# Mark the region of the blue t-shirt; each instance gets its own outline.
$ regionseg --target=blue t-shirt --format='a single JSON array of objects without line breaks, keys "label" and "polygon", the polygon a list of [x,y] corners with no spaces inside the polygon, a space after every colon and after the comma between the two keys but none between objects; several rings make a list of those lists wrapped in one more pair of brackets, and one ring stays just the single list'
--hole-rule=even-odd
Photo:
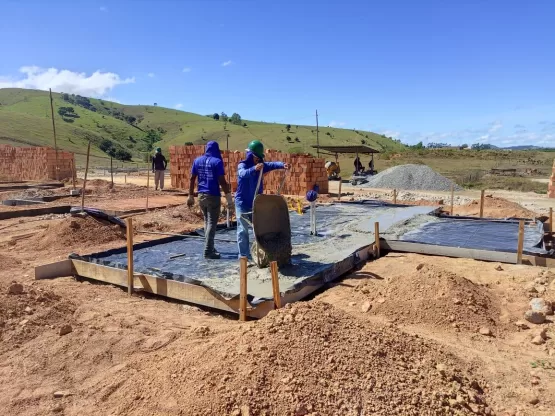
[{"label": "blue t-shirt", "polygon": [[192,174],[198,176],[198,192],[215,196],[220,196],[220,186],[218,180],[219,176],[224,176],[224,166],[222,160],[211,156],[204,155],[195,159],[192,168]]}]

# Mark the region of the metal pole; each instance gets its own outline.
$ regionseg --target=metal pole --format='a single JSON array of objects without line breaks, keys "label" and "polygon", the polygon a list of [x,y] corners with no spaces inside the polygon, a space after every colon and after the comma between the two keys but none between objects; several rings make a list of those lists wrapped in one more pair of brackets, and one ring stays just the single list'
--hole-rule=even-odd
[{"label": "metal pole", "polygon": [[56,174],[56,179],[58,182],[59,178],[59,171],[58,154],[57,141],[55,123],[54,115],[53,102],[52,94],[51,89],[49,89],[51,110],[52,122],[54,141],[55,152],[56,160],[56,168],[55,166]]},{"label": "metal pole", "polygon": [[89,165],[89,164],[90,147],[91,143],[89,139],[87,151],[86,166],[85,172],[84,181],[82,189],[82,197],[81,204],[82,212],[84,209],[84,204],[86,189],[87,178]]},{"label": "metal pole", "polygon": [[110,157],[110,163],[111,179],[111,188],[115,187],[114,186],[113,171],[113,166],[112,157]]}]

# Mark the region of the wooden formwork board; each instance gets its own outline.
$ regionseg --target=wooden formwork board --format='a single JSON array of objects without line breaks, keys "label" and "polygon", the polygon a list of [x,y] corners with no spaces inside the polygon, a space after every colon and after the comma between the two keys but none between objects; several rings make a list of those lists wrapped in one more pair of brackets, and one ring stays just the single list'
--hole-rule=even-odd
[{"label": "wooden formwork board", "polygon": [[[161,278],[155,276],[135,273],[133,284],[135,291],[141,291],[186,302],[233,313],[239,313],[239,297],[227,300],[209,288],[203,286]],[[98,264],[73,259],[69,259],[54,263],[35,267],[35,279],[45,279],[68,276],[78,276],[126,288],[128,287],[126,270]],[[282,305],[298,301],[319,289],[328,282],[333,280],[352,270],[357,263],[368,260],[372,245],[360,250],[351,257],[335,264],[331,273],[326,273],[326,280],[311,283],[306,285],[294,292],[285,293],[281,298]],[[274,309],[274,300],[266,300],[254,306],[248,305],[247,316],[254,318],[262,318]]]}]

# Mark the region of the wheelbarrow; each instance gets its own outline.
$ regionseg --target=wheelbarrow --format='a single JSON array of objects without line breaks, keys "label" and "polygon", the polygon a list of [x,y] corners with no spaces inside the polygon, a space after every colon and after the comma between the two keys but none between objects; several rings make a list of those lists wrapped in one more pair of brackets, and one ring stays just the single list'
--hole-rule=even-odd
[{"label": "wheelbarrow", "polygon": [[281,189],[285,181],[285,173],[276,195],[258,194],[258,191],[262,176],[261,171],[256,190],[253,204],[252,219],[252,223],[255,240],[251,248],[251,253],[253,260],[259,268],[268,267],[271,261],[276,261],[279,267],[285,266],[291,264],[292,247],[291,240],[291,230],[289,214],[289,209],[286,201],[280,194]]}]

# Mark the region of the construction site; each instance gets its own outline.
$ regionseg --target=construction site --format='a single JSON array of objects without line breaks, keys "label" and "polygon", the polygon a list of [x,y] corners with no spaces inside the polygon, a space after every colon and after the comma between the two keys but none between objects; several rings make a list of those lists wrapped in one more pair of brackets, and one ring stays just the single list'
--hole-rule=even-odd
[{"label": "construction site", "polygon": [[[186,207],[193,161],[206,152],[203,145],[170,146],[165,190],[156,190],[151,169],[126,172],[89,166],[78,165],[73,154],[44,147],[13,147],[0,144],[0,258],[4,272],[0,281],[0,407],[5,415],[298,415],[553,415],[555,411],[555,253],[553,243],[553,212],[555,168],[543,195],[513,191],[467,190],[425,165],[404,164],[378,172],[373,165],[376,151],[367,146],[317,146],[317,154],[265,151],[265,162],[284,161],[290,168],[264,174],[264,192],[254,199],[252,226],[249,230],[253,258],[239,257],[236,219],[232,210],[222,209],[215,240],[221,259],[204,259],[204,218],[198,204]],[[243,150],[222,150],[226,178],[233,194],[238,188],[237,164],[246,157]],[[354,159],[355,173],[350,166],[339,168],[339,156]]]}]

